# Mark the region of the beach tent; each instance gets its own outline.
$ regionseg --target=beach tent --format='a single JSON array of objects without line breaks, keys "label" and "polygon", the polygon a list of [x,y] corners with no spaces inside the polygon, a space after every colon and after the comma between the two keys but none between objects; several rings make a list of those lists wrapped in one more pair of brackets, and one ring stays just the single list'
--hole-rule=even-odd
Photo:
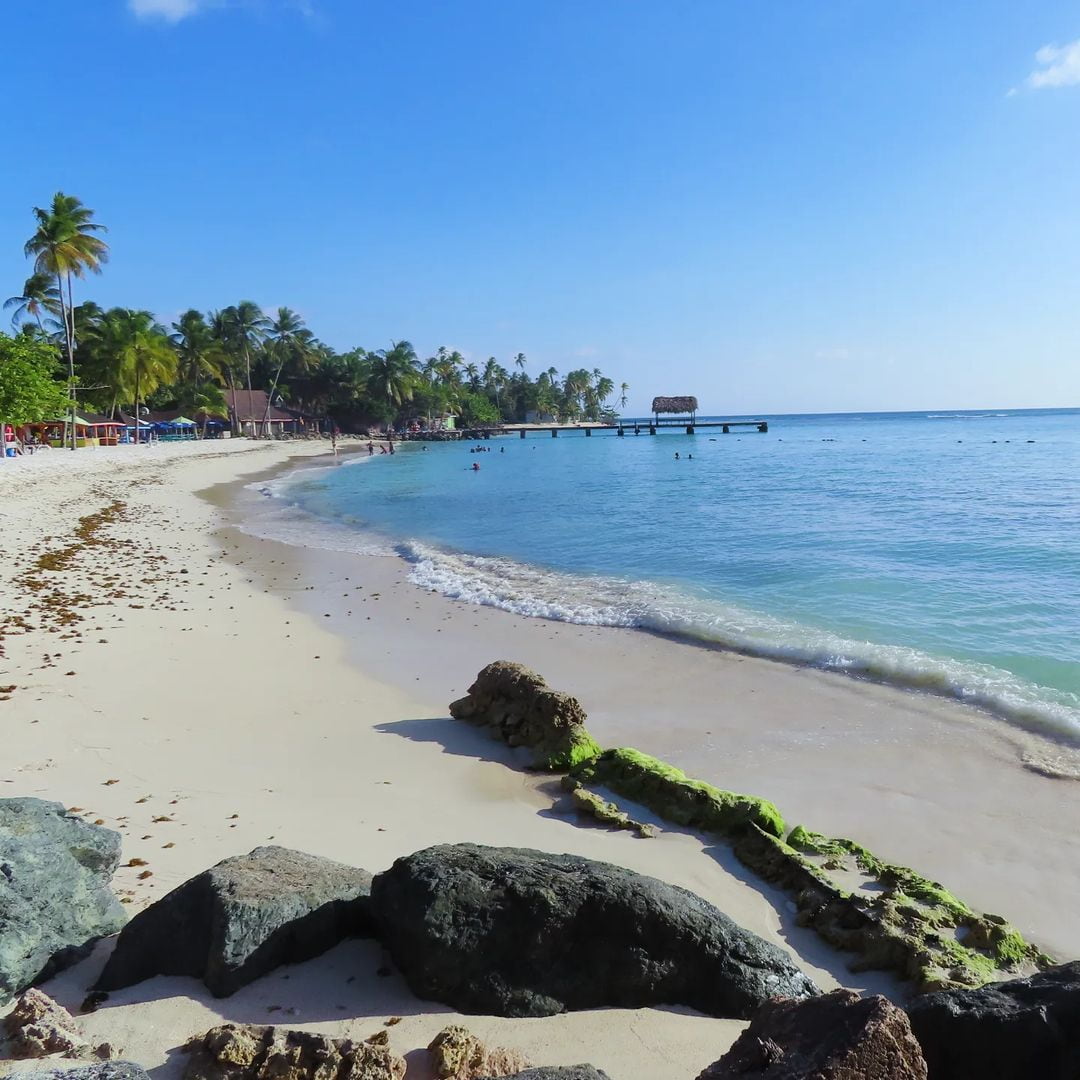
[{"label": "beach tent", "polygon": [[181,415],[175,418],[157,421],[153,425],[154,429],[166,440],[193,439],[197,437],[197,422]]}]

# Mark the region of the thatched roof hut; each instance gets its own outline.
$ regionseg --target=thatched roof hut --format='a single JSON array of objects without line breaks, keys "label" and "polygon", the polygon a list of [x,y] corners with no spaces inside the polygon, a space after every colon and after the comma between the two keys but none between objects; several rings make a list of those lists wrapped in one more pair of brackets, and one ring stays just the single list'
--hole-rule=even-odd
[{"label": "thatched roof hut", "polygon": [[698,402],[695,396],[668,397],[658,396],[653,399],[652,406],[653,413],[657,415],[662,414],[693,415],[698,410]]}]

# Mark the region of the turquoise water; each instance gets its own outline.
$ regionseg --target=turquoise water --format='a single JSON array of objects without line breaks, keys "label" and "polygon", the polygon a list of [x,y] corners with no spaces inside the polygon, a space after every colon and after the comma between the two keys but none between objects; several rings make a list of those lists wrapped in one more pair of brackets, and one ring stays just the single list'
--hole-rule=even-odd
[{"label": "turquoise water", "polygon": [[567,434],[492,439],[489,453],[471,455],[467,444],[408,445],[400,453],[344,467],[298,474],[274,490],[310,520],[331,523],[390,547],[411,562],[413,580],[455,598],[567,621],[639,627],[947,694],[987,707],[1028,727],[1080,737],[1080,410],[770,417],[769,434],[667,431],[655,437]]}]

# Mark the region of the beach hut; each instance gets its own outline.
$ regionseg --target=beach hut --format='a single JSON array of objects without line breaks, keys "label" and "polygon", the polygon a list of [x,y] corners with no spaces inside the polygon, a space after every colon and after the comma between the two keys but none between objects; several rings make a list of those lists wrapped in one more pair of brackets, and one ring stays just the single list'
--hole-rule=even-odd
[{"label": "beach hut", "polygon": [[660,415],[673,415],[680,418],[684,418],[688,424],[693,424],[696,419],[696,412],[698,408],[698,402],[695,396],[677,396],[673,397],[657,396],[652,400],[652,410],[654,414],[654,423],[658,425]]}]

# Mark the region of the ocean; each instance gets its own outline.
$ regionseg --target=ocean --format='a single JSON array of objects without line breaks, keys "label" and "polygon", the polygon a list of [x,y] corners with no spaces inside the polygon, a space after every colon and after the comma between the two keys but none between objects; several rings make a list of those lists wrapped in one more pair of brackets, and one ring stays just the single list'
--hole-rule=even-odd
[{"label": "ocean", "polygon": [[656,436],[571,432],[494,438],[483,443],[406,444],[397,454],[296,473],[261,488],[274,497],[281,539],[406,558],[413,582],[459,600],[567,622],[636,628],[949,696],[978,705],[1020,726],[1080,744],[1080,410],[941,412],[768,416],[769,433],[666,430]]}]

